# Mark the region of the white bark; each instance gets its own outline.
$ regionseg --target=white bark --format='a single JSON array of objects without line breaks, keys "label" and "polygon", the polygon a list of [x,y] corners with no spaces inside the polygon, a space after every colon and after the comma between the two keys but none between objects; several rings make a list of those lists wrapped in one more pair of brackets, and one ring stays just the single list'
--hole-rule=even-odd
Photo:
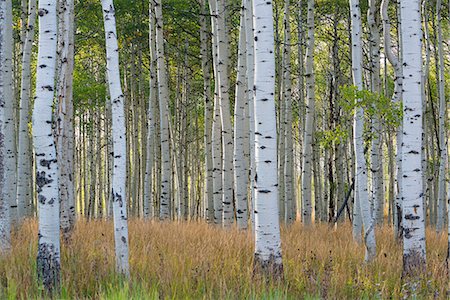
[{"label": "white bark", "polygon": [[290,10],[289,8],[290,4],[290,0],[285,0],[284,23],[284,38],[283,61],[283,90],[284,112],[281,112],[284,114],[285,146],[284,157],[281,158],[284,160],[284,170],[283,170],[285,190],[284,201],[285,206],[284,210],[285,214],[284,219],[287,224],[289,224],[295,221],[295,207],[294,203],[295,199],[294,180],[294,168],[293,164],[294,158],[292,127],[292,93],[291,70],[291,45]]},{"label": "white bark", "polygon": [[5,37],[5,29],[7,26],[5,15],[6,11],[6,1],[2,0],[0,3],[0,109],[0,182],[0,253],[9,251],[11,247],[11,238],[10,205],[3,196],[3,192],[5,184],[5,146],[4,142],[5,136],[5,129],[4,122],[6,117],[4,108],[6,99],[6,89],[8,88],[5,84],[5,78],[8,74],[2,70],[5,70],[5,53],[6,49],[5,44],[6,44]]},{"label": "white bark", "polygon": [[402,181],[402,200],[403,244],[404,250],[403,254],[404,274],[416,276],[424,271],[426,258],[425,241],[425,221],[423,213],[423,195],[421,154],[422,146],[422,87],[422,35],[420,5],[420,0],[400,0],[401,12],[402,52],[403,78],[403,122]]},{"label": "white bark", "polygon": [[[384,42],[384,47],[386,56],[393,67],[394,71],[394,92],[392,96],[392,101],[398,104],[402,100],[403,78],[402,67],[398,57],[395,56],[392,50],[391,32],[391,26],[388,14],[388,10],[389,0],[383,0],[381,5],[381,16],[383,24]],[[403,130],[401,125],[397,128],[396,135],[396,147],[397,151],[396,156],[396,183],[397,189],[394,206],[394,233],[397,238],[400,230],[398,218],[402,218],[398,215],[401,210],[401,203],[402,195],[401,191],[402,181],[402,169],[401,165],[402,139]]]},{"label": "white bark", "polygon": [[[383,171],[383,155],[382,148],[383,144],[382,127],[378,116],[376,114],[372,119],[372,131],[373,137],[372,142],[371,157],[372,189],[373,217],[378,225],[382,225],[384,216],[384,194]],[[371,91],[374,93],[381,94],[380,59],[380,39],[379,16],[377,12],[380,9],[375,0],[370,0],[369,3],[368,18],[368,22],[370,34],[370,64],[371,86]]]},{"label": "white bark", "polygon": [[230,111],[229,88],[229,76],[228,72],[229,58],[229,41],[226,23],[227,13],[227,6],[225,0],[216,0],[216,15],[217,21],[216,25],[217,39],[217,80],[219,84],[219,97],[220,111],[222,130],[222,183],[223,181],[222,189],[223,193],[222,197],[223,211],[222,215],[223,221],[223,226],[228,227],[233,223],[234,216],[233,201],[233,150],[232,129]]},{"label": "white bark", "polygon": [[274,93],[275,89],[275,64],[272,7],[272,2],[261,0],[254,0],[253,4],[254,18],[255,73],[254,84],[255,140],[255,162],[256,166],[255,181],[255,265],[276,278],[282,276],[283,269],[282,264],[278,206],[277,136]]},{"label": "white bark", "polygon": [[30,105],[31,83],[31,55],[34,38],[35,29],[36,9],[37,0],[29,0],[29,14],[28,23],[26,31],[26,35],[23,48],[22,67],[19,113],[18,148],[17,177],[17,204],[18,215],[19,219],[23,218],[31,213],[30,207],[32,194],[31,183],[32,183],[31,164],[30,158],[31,154],[29,129],[28,127],[30,120]]},{"label": "white bark", "polygon": [[202,0],[202,10],[203,14],[200,18],[201,29],[200,33],[201,41],[201,49],[202,67],[204,83],[205,117],[204,121],[205,125],[204,141],[205,147],[205,167],[206,171],[205,180],[205,201],[206,217],[209,223],[214,222],[214,209],[213,186],[213,168],[212,139],[213,100],[211,93],[211,70],[210,57],[211,59],[210,50],[211,50],[209,36],[209,29],[207,23],[207,17],[208,9],[207,0]]},{"label": "white bark", "polygon": [[[363,137],[364,119],[364,110],[360,107],[356,107],[354,118],[354,143],[356,163],[356,172],[355,176],[357,193],[361,210],[361,214],[364,231],[364,239],[366,250],[365,260],[370,261],[376,256],[376,247],[374,227],[370,202],[368,197],[367,176],[367,168],[364,153],[364,141]],[[352,61],[353,84],[360,90],[363,90],[362,73],[362,51],[361,36],[362,32],[361,25],[361,16],[359,0],[350,0],[351,26]],[[360,99],[355,100],[360,102]]]},{"label": "white bark", "polygon": [[161,187],[160,210],[160,218],[163,220],[170,218],[171,184],[171,164],[170,151],[169,128],[169,110],[168,106],[169,102],[169,96],[167,74],[164,51],[163,23],[162,6],[162,0],[156,0],[155,5],[156,31],[157,70],[158,90],[160,113],[161,148],[162,159],[161,162]]},{"label": "white bark", "polygon": [[246,117],[246,112],[248,105],[246,70],[246,43],[245,20],[245,0],[243,0],[240,16],[240,28],[239,37],[238,60],[237,77],[236,90],[235,109],[234,118],[235,122],[234,135],[234,186],[236,201],[236,213],[237,225],[239,229],[246,229],[248,220],[247,214],[248,190],[248,170],[249,166],[248,157],[246,157],[246,147],[248,147],[249,137],[245,126],[248,121]]},{"label": "white bark", "polygon": [[146,219],[154,217],[153,177],[155,147],[156,115],[157,88],[156,60],[156,34],[155,30],[156,28],[153,2],[150,2],[149,9],[149,38],[150,60],[150,81],[149,100],[147,116],[147,140],[146,165],[144,181],[143,213]]},{"label": "white bark", "polygon": [[306,80],[306,97],[307,101],[306,106],[306,115],[304,136],[303,143],[302,176],[302,221],[307,226],[311,224],[312,212],[311,188],[312,168],[313,158],[312,154],[313,134],[313,130],[315,106],[315,89],[314,66],[314,0],[308,0],[307,23],[308,32],[307,35],[305,74]]},{"label": "white bark", "polygon": [[214,214],[214,224],[222,224],[222,214],[223,210],[222,203],[223,194],[222,167],[222,149],[221,122],[220,115],[219,92],[218,67],[218,48],[217,25],[217,2],[214,0],[210,0],[209,3],[211,16],[212,43],[213,65],[213,69],[215,81],[214,92],[214,103],[212,131],[212,145],[213,167],[213,192]]},{"label": "white bark", "polygon": [[73,81],[74,53],[74,4],[73,0],[60,0],[59,11],[59,50],[59,68],[57,92],[58,104],[58,117],[56,142],[57,144],[57,158],[59,162],[58,175],[59,181],[59,192],[61,208],[61,228],[64,238],[68,241],[75,222],[75,201],[74,184],[73,180],[74,176],[74,140],[73,117],[73,91],[72,87]]},{"label": "white bark", "polygon": [[442,0],[437,0],[436,4],[437,20],[437,43],[439,66],[438,70],[439,76],[438,80],[439,102],[439,163],[438,188],[437,211],[437,219],[436,228],[437,232],[441,232],[444,228],[445,219],[446,203],[446,171],[448,156],[446,134],[446,125],[447,109],[445,95],[445,64],[443,50],[442,23],[443,23],[442,16]]},{"label": "white bark", "polygon": [[129,278],[129,260],[127,212],[126,185],[126,128],[124,110],[124,97],[121,86],[120,75],[118,45],[116,29],[115,12],[113,0],[102,0],[106,44],[107,68],[107,73],[112,113],[113,164],[112,177],[112,189],[111,187],[113,209],[114,227],[116,266],[117,271]]},{"label": "white bark", "polygon": [[248,106],[249,110],[248,115],[249,126],[250,162],[250,194],[251,198],[249,203],[250,207],[250,213],[252,224],[252,228],[254,228],[255,216],[254,212],[255,202],[254,204],[255,196],[254,182],[255,172],[255,134],[254,111],[254,99],[253,95],[254,79],[254,48],[253,11],[252,0],[245,0],[245,14],[246,46],[246,61],[247,65],[246,69],[247,87]]},{"label": "white bark", "polygon": [[4,79],[3,77],[4,93],[5,99],[3,108],[4,112],[4,137],[5,161],[4,168],[5,176],[4,178],[5,184],[3,188],[3,196],[10,205],[10,216],[12,224],[17,224],[18,220],[16,194],[16,162],[17,164],[16,145],[15,106],[16,101],[14,92],[13,71],[13,32],[12,23],[13,25],[12,12],[12,4],[11,0],[4,0],[6,3],[5,19],[6,25],[4,29],[4,52],[3,63]]},{"label": "white bark", "polygon": [[57,38],[57,19],[56,0],[41,0],[38,7],[39,23],[39,39],[36,81],[36,94],[34,102],[33,121],[33,138],[36,160],[36,178],[39,218],[39,231],[37,265],[38,276],[47,291],[58,289],[60,268],[60,231],[58,180],[58,168],[55,144],[52,133],[52,114],[55,85],[55,77]]}]

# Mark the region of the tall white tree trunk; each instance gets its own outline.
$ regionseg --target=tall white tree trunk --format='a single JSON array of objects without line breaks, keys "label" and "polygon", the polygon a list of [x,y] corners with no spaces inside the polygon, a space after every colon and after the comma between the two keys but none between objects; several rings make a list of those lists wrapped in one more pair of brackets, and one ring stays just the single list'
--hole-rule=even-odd
[{"label": "tall white tree trunk", "polygon": [[154,5],[152,0],[149,5],[149,38],[150,60],[150,81],[149,100],[147,116],[147,126],[146,165],[144,181],[144,187],[143,210],[144,218],[152,218],[154,214],[153,179],[154,160],[155,150],[154,152],[155,147],[156,115],[157,88],[156,59],[156,30]]},{"label": "tall white tree trunk", "polygon": [[155,5],[156,31],[157,70],[158,90],[160,113],[161,148],[162,159],[161,164],[161,187],[160,210],[160,218],[163,220],[170,218],[171,184],[171,167],[169,131],[169,96],[167,74],[164,51],[163,23],[162,6],[162,0],[156,0]]},{"label": "tall white tree trunk", "polygon": [[55,77],[57,38],[57,5],[56,0],[40,0],[38,9],[39,21],[39,39],[36,81],[36,94],[34,102],[33,119],[33,138],[36,160],[36,178],[39,220],[37,267],[38,276],[39,280],[49,292],[59,289],[60,273],[60,219],[58,183],[58,168],[55,143],[52,133],[52,114],[55,85]]},{"label": "tall white tree trunk", "polygon": [[[373,137],[372,142],[371,157],[372,189],[373,217],[376,223],[380,225],[383,224],[384,212],[384,194],[383,171],[383,154],[382,150],[383,142],[382,127],[378,116],[376,114],[372,119],[372,131]],[[374,93],[381,94],[380,57],[380,41],[379,14],[378,12],[380,7],[375,0],[369,0],[368,21],[370,36],[369,41],[370,39],[370,63],[371,91]]]},{"label": "tall white tree trunk", "polygon": [[4,112],[4,132],[5,162],[4,166],[5,176],[4,178],[5,182],[3,189],[3,196],[10,205],[10,214],[12,225],[17,224],[18,220],[17,210],[16,189],[16,165],[17,161],[16,148],[16,138],[15,111],[16,101],[14,92],[13,71],[13,32],[12,23],[13,25],[12,12],[12,0],[3,0],[6,1],[5,12],[5,19],[6,25],[4,31],[4,43],[5,50],[3,60],[4,82],[4,90],[5,100],[3,108]]},{"label": "tall white tree trunk", "polygon": [[211,65],[210,61],[211,57],[210,51],[211,51],[209,35],[209,30],[207,20],[208,9],[207,0],[202,0],[202,10],[203,14],[200,16],[201,32],[200,30],[201,42],[201,49],[202,67],[204,83],[205,116],[205,131],[204,135],[205,151],[205,173],[206,171],[205,180],[205,199],[206,217],[209,223],[214,223],[214,209],[213,186],[213,168],[212,141],[212,130],[213,108],[214,103],[211,93]]},{"label": "tall white tree trunk", "polygon": [[74,46],[74,4],[73,0],[60,0],[59,5],[59,45],[58,49],[59,59],[59,68],[57,92],[58,108],[57,113],[58,115],[56,143],[57,141],[57,157],[59,164],[58,170],[61,217],[61,229],[65,239],[69,240],[75,221],[75,201],[74,184],[73,180],[74,176],[74,140],[73,117],[73,88]]},{"label": "tall white tree trunk", "polygon": [[445,219],[446,203],[446,171],[448,155],[447,148],[446,132],[447,132],[446,128],[447,108],[445,96],[445,67],[442,30],[442,25],[443,21],[442,16],[442,0],[437,0],[436,4],[437,20],[437,36],[438,42],[437,47],[438,51],[439,69],[438,87],[439,93],[439,155],[440,153],[439,162],[438,189],[437,210],[437,219],[436,228],[437,232],[441,232],[444,228]]},{"label": "tall white tree trunk", "polygon": [[[376,256],[376,247],[374,227],[368,192],[367,173],[367,169],[364,151],[364,140],[363,136],[364,122],[364,110],[360,107],[356,107],[354,118],[354,143],[356,163],[355,172],[356,188],[356,192],[358,196],[364,230],[364,239],[366,250],[365,260],[370,261]],[[363,90],[362,71],[363,66],[361,36],[362,32],[361,25],[361,16],[359,0],[350,0],[351,26],[352,62],[353,83],[359,90]],[[355,101],[360,101],[360,98]]]},{"label": "tall white tree trunk", "polygon": [[223,211],[222,215],[223,219],[223,226],[228,227],[233,223],[234,216],[233,201],[233,150],[232,129],[230,111],[229,88],[229,76],[228,72],[229,60],[229,44],[228,32],[226,24],[227,12],[226,0],[216,0],[216,15],[217,21],[216,25],[217,39],[217,78],[219,85],[219,95],[220,111],[222,130],[222,165],[223,169],[222,180],[223,184],[222,188],[223,193],[222,197]]},{"label": "tall white tree trunk", "polygon": [[245,14],[246,46],[246,61],[247,65],[246,69],[248,105],[249,110],[248,113],[249,128],[250,160],[250,197],[251,197],[249,205],[252,224],[252,228],[254,228],[255,216],[254,212],[255,202],[254,204],[255,198],[254,179],[256,170],[255,169],[255,133],[254,110],[254,93],[253,89],[254,85],[254,41],[253,18],[253,9],[252,0],[245,0]]},{"label": "tall white tree trunk", "polygon": [[127,210],[126,187],[126,129],[124,109],[124,97],[121,86],[120,75],[118,45],[116,29],[115,12],[113,0],[102,0],[106,44],[107,68],[107,73],[112,113],[113,162],[112,179],[112,189],[111,187],[112,198],[114,225],[116,268],[119,273],[129,277],[129,260],[128,237]]},{"label": "tall white tree trunk", "polygon": [[255,184],[255,268],[275,278],[282,278],[283,272],[278,207],[277,148],[277,136],[274,93],[275,89],[275,68],[274,45],[272,3],[264,0],[253,0],[254,20],[255,69],[254,92],[255,126],[255,161],[256,165]]},{"label": "tall white tree trunk", "polygon": [[21,84],[19,111],[18,149],[17,176],[17,207],[19,220],[25,216],[29,215],[31,211],[30,207],[32,195],[32,190],[31,186],[32,180],[32,174],[30,157],[31,155],[29,130],[28,126],[30,121],[30,105],[31,83],[31,62],[32,46],[34,41],[35,29],[36,10],[37,0],[29,0],[29,10],[28,25],[26,31],[26,35],[23,48]]},{"label": "tall white tree trunk", "polygon": [[[402,67],[398,57],[395,56],[392,50],[391,31],[391,24],[388,15],[388,10],[389,0],[382,0],[381,15],[383,24],[384,42],[384,47],[386,56],[393,67],[394,71],[394,92],[392,96],[392,101],[398,105],[402,100],[403,78]],[[402,181],[401,155],[402,143],[402,136],[403,132],[401,124],[397,129],[396,134],[396,147],[397,151],[396,156],[396,163],[397,167],[396,172],[396,182],[397,190],[395,198],[394,209],[393,216],[394,214],[394,233],[396,237],[399,237],[400,230],[399,225],[401,218],[399,214],[401,211],[401,201],[402,195],[401,191]]]},{"label": "tall white tree trunk", "polygon": [[403,73],[403,122],[402,177],[402,185],[403,239],[403,271],[405,276],[419,276],[424,271],[426,258],[425,239],[425,221],[423,213],[423,195],[421,154],[422,148],[422,94],[421,90],[422,86],[422,34],[420,4],[420,0],[401,0],[400,4],[401,8],[402,57]]},{"label": "tall white tree trunk", "polygon": [[[4,195],[5,183],[5,127],[4,125],[6,116],[4,109],[0,109],[0,253],[9,251],[11,247],[11,229],[10,208],[10,204],[3,195]],[[6,91],[8,88],[6,85],[5,78],[7,75],[5,65],[5,53],[6,49],[5,30],[7,26],[6,19],[6,1],[2,0],[0,2],[0,107],[4,107],[6,100]]]},{"label": "tall white tree trunk", "polygon": [[282,113],[284,114],[285,146],[284,157],[281,158],[284,160],[284,169],[282,173],[284,176],[284,193],[285,191],[284,200],[285,209],[284,210],[285,214],[284,219],[287,224],[289,224],[295,221],[295,208],[294,171],[294,167],[293,163],[294,159],[293,139],[292,130],[292,93],[291,70],[291,47],[290,8],[289,10],[290,0],[285,0],[284,19],[284,38],[283,61],[283,92],[284,110]]},{"label": "tall white tree trunk", "polygon": [[236,211],[237,225],[239,229],[246,229],[248,221],[247,213],[248,191],[248,170],[249,166],[248,157],[246,157],[246,149],[249,145],[249,136],[245,125],[248,124],[246,113],[248,106],[246,68],[246,43],[245,20],[245,0],[243,0],[240,16],[240,28],[239,37],[238,60],[235,107],[235,113],[234,118],[235,122],[234,135],[234,186],[236,201]]},{"label": "tall white tree trunk", "polygon": [[306,115],[304,136],[303,143],[302,176],[302,221],[307,226],[311,224],[312,212],[312,199],[311,195],[312,191],[311,181],[312,175],[312,168],[313,158],[312,153],[313,135],[313,131],[315,108],[315,88],[314,65],[314,0],[308,0],[307,19],[307,26],[308,30],[306,44],[306,62],[305,66],[306,88]]}]

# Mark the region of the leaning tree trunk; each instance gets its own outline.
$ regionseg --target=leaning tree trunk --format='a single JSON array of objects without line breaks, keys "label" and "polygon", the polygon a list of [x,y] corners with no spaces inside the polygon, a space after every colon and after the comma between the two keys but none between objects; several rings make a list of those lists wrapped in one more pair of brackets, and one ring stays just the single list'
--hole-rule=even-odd
[{"label": "leaning tree trunk", "polygon": [[278,207],[277,148],[277,136],[274,95],[275,89],[275,64],[272,7],[272,3],[264,0],[254,0],[253,5],[254,14],[255,76],[254,86],[255,130],[255,162],[256,166],[255,183],[255,270],[276,279],[283,278],[283,267],[282,262]]},{"label": "leaning tree trunk", "polygon": [[31,61],[32,47],[34,40],[35,30],[36,8],[37,0],[30,0],[29,5],[29,12],[28,25],[26,31],[26,35],[23,48],[21,83],[19,110],[18,148],[17,175],[17,208],[19,220],[31,213],[30,207],[32,195],[32,174],[30,157],[31,155],[29,130],[28,126],[30,119],[30,105],[31,83]]},{"label": "leaning tree trunk", "polygon": [[75,221],[75,210],[74,187],[74,167],[73,163],[74,159],[73,99],[73,95],[72,91],[73,81],[74,51],[74,4],[73,0],[60,0],[59,11],[59,45],[58,49],[59,59],[59,68],[57,92],[58,108],[57,112],[58,116],[56,143],[57,143],[57,159],[59,163],[58,175],[61,216],[61,228],[65,241],[69,240]]},{"label": "leaning tree trunk", "polygon": [[234,118],[235,122],[234,135],[234,185],[236,201],[236,213],[237,225],[239,229],[246,229],[248,219],[247,215],[248,189],[248,170],[249,166],[248,159],[245,154],[248,147],[248,133],[245,126],[248,121],[246,117],[246,113],[248,105],[246,70],[246,44],[245,21],[244,11],[246,3],[242,3],[240,15],[239,50],[238,51],[238,63],[236,89],[235,112]]},{"label": "leaning tree trunk", "polygon": [[312,153],[313,135],[313,129],[315,110],[315,90],[314,67],[314,0],[308,0],[307,26],[308,30],[306,44],[306,62],[305,66],[306,88],[306,96],[307,100],[306,107],[306,115],[304,136],[303,143],[302,176],[302,220],[305,225],[310,225],[312,216],[312,202],[311,198],[312,190],[311,182],[313,157]]},{"label": "leaning tree trunk", "polygon": [[[9,204],[3,194],[5,183],[5,146],[4,142],[5,134],[4,129],[5,111],[0,108],[0,196],[0,253],[9,251],[11,247],[11,234],[10,213]],[[7,75],[5,71],[5,43],[6,45],[5,36],[5,29],[7,26],[5,15],[6,9],[6,1],[2,0],[0,3],[0,107],[5,106],[6,96],[6,89],[8,88],[5,84],[5,78]]]},{"label": "leaning tree trunk", "polygon": [[[364,140],[363,136],[364,122],[364,112],[360,104],[356,103],[354,119],[354,143],[356,162],[356,172],[355,176],[356,182],[356,195],[358,196],[364,230],[364,239],[366,250],[365,261],[372,261],[376,254],[376,247],[374,227],[370,202],[368,196],[367,179],[367,169],[364,151]],[[361,36],[362,32],[361,25],[361,15],[360,11],[359,0],[350,0],[351,25],[352,47],[352,61],[353,81],[358,90],[363,90],[362,71],[363,66]],[[362,100],[357,99],[358,102]]]},{"label": "leaning tree trunk", "polygon": [[423,195],[421,154],[422,148],[422,113],[422,95],[421,91],[422,85],[422,35],[420,5],[420,0],[401,0],[401,21],[402,43],[402,61],[404,78],[403,83],[403,124],[402,179],[402,199],[403,243],[403,274],[407,277],[418,277],[424,272],[426,259],[425,238],[425,221],[423,213]]},{"label": "leaning tree trunk", "polygon": [[33,121],[33,138],[36,161],[36,178],[39,218],[38,248],[37,265],[38,279],[47,292],[58,291],[60,281],[60,232],[58,177],[58,168],[55,143],[52,132],[52,114],[55,85],[55,77],[57,38],[57,19],[56,0],[40,0],[38,9],[39,21],[39,36],[38,57],[36,79],[36,94],[34,102]]},{"label": "leaning tree trunk", "polygon": [[113,209],[114,227],[116,266],[117,271],[129,278],[129,261],[127,211],[126,186],[126,132],[124,110],[124,96],[122,92],[120,79],[118,47],[116,29],[115,12],[113,0],[102,0],[106,44],[107,66],[107,73],[110,97],[112,108],[113,169],[112,174],[112,189],[111,187]]}]

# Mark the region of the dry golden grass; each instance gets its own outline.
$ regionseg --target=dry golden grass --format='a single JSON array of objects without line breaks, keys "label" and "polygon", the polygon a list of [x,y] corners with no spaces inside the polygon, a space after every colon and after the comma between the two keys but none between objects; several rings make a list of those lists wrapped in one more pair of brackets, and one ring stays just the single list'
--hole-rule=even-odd
[{"label": "dry golden grass", "polygon": [[[394,241],[392,230],[386,227],[377,232],[377,259],[369,265],[364,264],[364,247],[353,243],[350,224],[345,224],[334,230],[325,225],[316,225],[308,229],[297,223],[282,230],[283,252],[285,279],[284,283],[269,283],[252,277],[252,256],[253,242],[250,234],[233,229],[224,230],[202,223],[165,223],[131,220],[129,225],[130,239],[130,260],[132,277],[130,283],[126,283],[114,274],[114,256],[112,223],[105,221],[81,221],[77,224],[71,245],[62,247],[62,287],[61,298],[125,299],[283,299],[326,298],[332,299],[389,298],[401,298],[401,276],[402,256],[401,247]],[[0,258],[0,298],[20,298],[25,299],[41,297],[41,288],[37,286],[35,272],[35,260],[37,241],[37,222],[29,219],[13,237],[13,252],[7,257]],[[420,292],[422,298],[446,298],[447,278],[445,267],[446,247],[446,235],[436,235],[430,228],[427,233],[428,267]]]}]

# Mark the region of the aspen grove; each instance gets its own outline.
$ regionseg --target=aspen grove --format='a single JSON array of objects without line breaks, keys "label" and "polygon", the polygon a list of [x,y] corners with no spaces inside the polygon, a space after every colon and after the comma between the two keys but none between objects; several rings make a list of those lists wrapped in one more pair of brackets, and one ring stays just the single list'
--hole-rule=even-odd
[{"label": "aspen grove", "polygon": [[0,0],[0,298],[135,299],[286,299],[447,298],[450,291],[450,167],[448,142],[450,138],[450,1],[444,0],[87,0]]}]

